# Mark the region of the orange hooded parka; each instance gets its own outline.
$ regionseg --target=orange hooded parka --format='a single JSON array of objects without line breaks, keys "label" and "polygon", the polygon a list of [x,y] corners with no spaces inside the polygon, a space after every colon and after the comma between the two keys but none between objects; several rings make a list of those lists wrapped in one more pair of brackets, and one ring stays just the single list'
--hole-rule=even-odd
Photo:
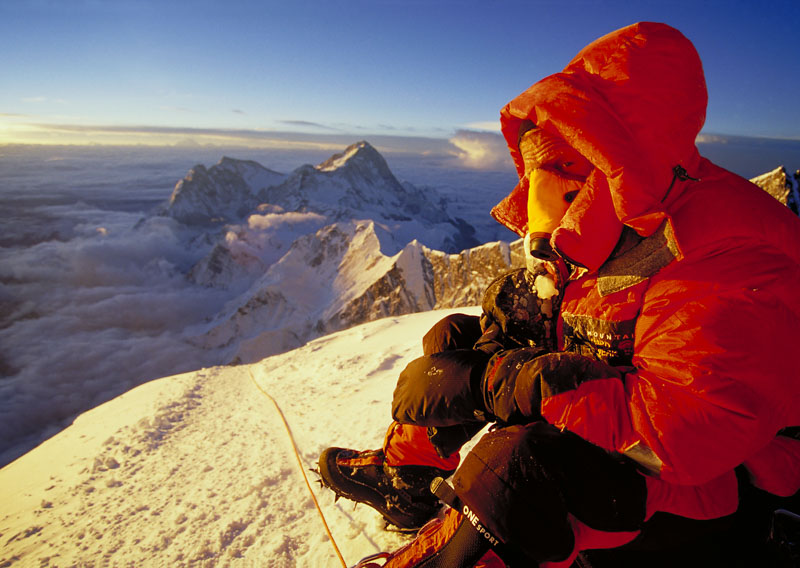
[{"label": "orange hooded parka", "polygon": [[508,104],[501,112],[502,130],[522,181],[492,212],[496,219],[521,236],[527,231],[527,189],[518,142],[520,126],[529,122],[561,138],[587,158],[595,168],[552,236],[552,247],[573,264],[582,267],[566,284],[559,325],[561,348],[595,356],[624,369],[624,378],[589,381],[541,402],[547,420],[611,451],[631,453],[642,447],[658,473],[648,477],[649,507],[695,518],[714,518],[734,512],[738,502],[734,468],[744,465],[756,485],[777,495],[790,495],[800,489],[800,441],[790,435],[800,422],[800,219],[761,189],[700,156],[694,142],[704,122],[707,96],[701,60],[690,41],[668,25],[644,22],[627,27],[600,38],[582,50],[563,71],[539,81]]}]

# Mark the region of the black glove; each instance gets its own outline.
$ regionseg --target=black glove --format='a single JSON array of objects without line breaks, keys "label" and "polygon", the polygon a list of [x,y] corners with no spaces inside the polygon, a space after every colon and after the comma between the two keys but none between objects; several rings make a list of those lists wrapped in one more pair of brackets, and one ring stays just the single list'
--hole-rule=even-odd
[{"label": "black glove", "polygon": [[487,366],[481,381],[481,395],[483,399],[483,406],[494,421],[507,424],[516,423],[526,423],[540,418],[540,380],[534,373],[536,360],[547,354],[545,350],[535,347],[502,351],[493,356]]},{"label": "black glove", "polygon": [[560,295],[540,297],[536,285],[537,277],[546,275],[547,271],[542,263],[535,272],[522,268],[511,271],[500,276],[490,283],[482,299],[482,315],[480,320],[482,335],[474,347],[494,353],[500,349],[514,349],[533,346],[549,351],[556,350],[556,322],[560,299]]},{"label": "black glove", "polygon": [[566,391],[575,389],[582,383],[589,380],[614,377],[621,379],[622,373],[617,369],[597,360],[571,352],[544,353],[534,348],[528,348],[502,352],[496,355],[487,367],[486,374],[481,383],[484,400],[483,405],[488,413],[494,416],[496,420],[506,423],[525,423],[541,418],[541,403],[543,399]]}]

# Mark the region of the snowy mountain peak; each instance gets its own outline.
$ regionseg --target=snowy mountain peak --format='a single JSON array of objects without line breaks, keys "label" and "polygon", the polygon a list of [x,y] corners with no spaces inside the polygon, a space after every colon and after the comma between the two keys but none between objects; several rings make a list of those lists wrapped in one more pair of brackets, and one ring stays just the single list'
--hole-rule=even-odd
[{"label": "snowy mountain peak", "polygon": [[258,195],[262,201],[278,205],[289,211],[316,212],[327,216],[335,221],[354,219],[371,219],[386,226],[405,241],[417,238],[427,245],[455,252],[478,244],[473,238],[474,229],[470,226],[464,226],[449,217],[441,200],[430,190],[423,191],[410,184],[402,184],[396,179],[382,155],[366,141],[360,141],[316,166],[302,166],[293,171],[282,184],[262,190]]},{"label": "snowy mountain peak", "polygon": [[254,161],[224,157],[210,169],[198,164],[177,184],[169,200],[161,207],[160,214],[171,217],[184,224],[199,227],[217,227],[223,224],[241,223],[260,212],[258,207],[269,206],[287,213],[322,216],[333,222],[354,219],[371,219],[393,233],[403,242],[416,238],[428,246],[454,252],[476,245],[474,228],[459,219],[450,219],[443,200],[429,189],[421,190],[408,183],[401,184],[393,174],[383,156],[367,141],[359,141],[316,166],[303,164],[287,176],[273,171]]},{"label": "snowy mountain peak", "polygon": [[[211,170],[230,171],[235,173],[246,179],[251,180],[257,185],[260,177],[265,176],[269,178],[280,177],[285,177],[284,174],[277,172],[263,166],[258,162],[251,160],[242,160],[223,156],[217,164],[211,168]],[[253,189],[260,189],[258,186]],[[272,183],[274,180],[268,179]]]},{"label": "snowy mountain peak", "polygon": [[366,141],[362,140],[349,146],[341,153],[333,155],[327,160],[318,165],[315,169],[326,174],[343,177],[354,184],[369,183],[380,187],[384,187],[394,194],[404,194],[404,189],[391,171],[385,159],[375,148]]},{"label": "snowy mountain peak", "polygon": [[285,175],[266,168],[254,161],[233,159],[224,156],[217,164],[208,169],[202,165],[197,165],[191,169],[185,177],[177,183],[162,213],[189,225],[206,225],[222,222],[228,222],[240,219],[258,205],[257,191],[266,187],[280,183],[285,179]]},{"label": "snowy mountain peak", "polygon": [[349,168],[358,169],[362,171],[375,171],[383,178],[394,178],[383,156],[371,145],[367,141],[363,140],[349,146],[344,152],[334,155],[315,167],[320,171],[329,172],[345,168]]},{"label": "snowy mountain peak", "polygon": [[781,203],[790,207],[794,204],[796,208],[800,203],[797,192],[792,183],[788,179],[785,167],[780,166],[773,170],[751,179],[750,181],[756,184]]}]

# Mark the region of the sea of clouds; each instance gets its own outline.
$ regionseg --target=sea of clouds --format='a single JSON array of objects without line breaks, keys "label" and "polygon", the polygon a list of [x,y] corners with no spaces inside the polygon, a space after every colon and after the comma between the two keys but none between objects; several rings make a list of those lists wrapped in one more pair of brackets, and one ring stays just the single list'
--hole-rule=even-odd
[{"label": "sea of clouds", "polygon": [[[196,163],[211,166],[225,155],[240,159],[252,159],[273,170],[287,173],[304,163],[318,164],[342,149],[284,150],[206,147],[151,148],[0,146],[0,214],[4,224],[0,237],[0,468],[68,424],[76,415],[151,379],[222,363],[219,353],[201,349],[191,339],[236,293],[192,284],[185,275],[211,248],[213,240],[166,217],[152,216],[154,209],[168,198],[174,186]],[[476,227],[480,241],[515,238],[488,216],[488,210],[516,184],[516,177],[499,134],[458,132],[441,152],[420,153],[382,152],[396,176],[421,188],[431,188],[447,199],[450,216],[463,218]],[[747,146],[744,140],[702,140],[701,151],[740,175],[751,177],[782,165],[800,167],[800,144]],[[270,226],[269,213],[252,220]],[[298,224],[318,222],[304,217],[296,219]]]}]

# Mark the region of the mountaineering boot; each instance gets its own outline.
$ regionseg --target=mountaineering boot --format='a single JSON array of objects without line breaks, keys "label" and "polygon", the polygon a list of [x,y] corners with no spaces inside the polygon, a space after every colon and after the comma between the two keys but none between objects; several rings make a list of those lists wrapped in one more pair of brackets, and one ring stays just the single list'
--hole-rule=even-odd
[{"label": "mountaineering boot", "polygon": [[437,477],[448,478],[453,472],[429,466],[389,466],[385,461],[383,450],[361,451],[333,447],[325,450],[319,458],[319,472],[323,485],[333,490],[337,496],[369,505],[378,511],[391,524],[406,530],[418,529],[437,514],[440,507],[439,500],[430,492],[430,482]]}]

